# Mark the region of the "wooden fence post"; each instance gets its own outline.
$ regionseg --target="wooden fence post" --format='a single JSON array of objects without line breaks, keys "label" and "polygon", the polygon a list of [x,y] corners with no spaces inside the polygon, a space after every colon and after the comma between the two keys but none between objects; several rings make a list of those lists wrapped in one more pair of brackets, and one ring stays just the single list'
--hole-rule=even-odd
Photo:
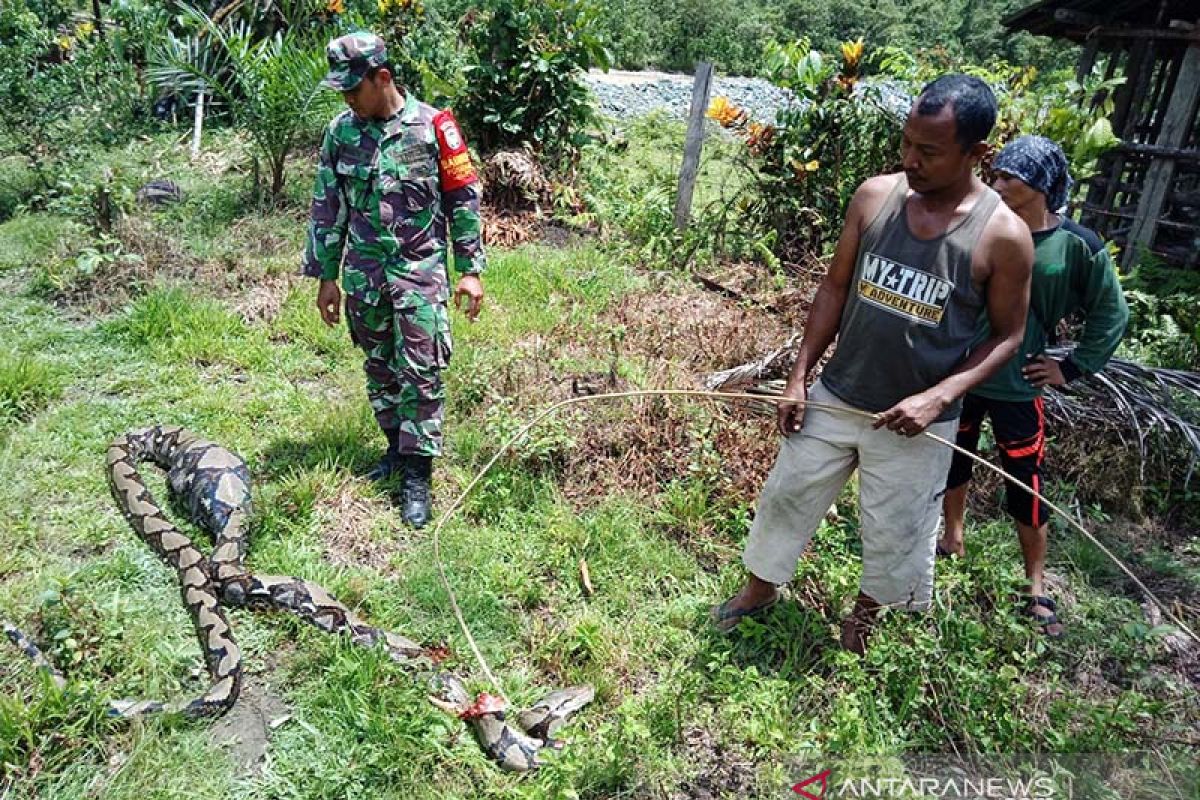
[{"label": "wooden fence post", "polygon": [[700,161],[704,133],[703,129],[712,79],[713,67],[712,62],[698,62],[696,67],[684,154],[679,178],[678,191],[674,212],[675,228],[682,230],[686,228],[690,220],[692,198]]},{"label": "wooden fence post", "polygon": [[194,118],[193,133],[190,154],[191,159],[194,160],[199,156],[201,143],[201,137],[204,115],[205,90],[201,90],[196,96],[194,111]]}]

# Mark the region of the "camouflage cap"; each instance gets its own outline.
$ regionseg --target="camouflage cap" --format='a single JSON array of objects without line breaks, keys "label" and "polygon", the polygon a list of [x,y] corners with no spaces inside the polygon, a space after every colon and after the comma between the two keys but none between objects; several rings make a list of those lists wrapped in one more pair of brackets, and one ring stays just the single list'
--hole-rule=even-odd
[{"label": "camouflage cap", "polygon": [[385,44],[381,38],[371,33],[363,31],[345,35],[330,41],[326,49],[329,71],[322,82],[323,85],[340,92],[350,91],[360,83],[370,69],[384,65],[387,61],[387,53]]}]

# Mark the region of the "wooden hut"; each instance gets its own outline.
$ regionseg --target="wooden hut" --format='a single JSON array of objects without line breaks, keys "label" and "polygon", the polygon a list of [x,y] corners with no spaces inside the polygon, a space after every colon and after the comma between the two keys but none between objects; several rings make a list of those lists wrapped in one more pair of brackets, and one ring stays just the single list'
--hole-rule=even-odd
[{"label": "wooden hut", "polygon": [[1082,222],[1123,247],[1122,268],[1129,269],[1146,251],[1174,265],[1200,266],[1200,75],[1200,0],[1042,0],[1007,17],[1003,23],[1011,29],[1071,40],[1083,46],[1076,73],[1082,77],[1099,64],[1107,77],[1124,75],[1127,81],[1114,93],[1113,129],[1123,142],[1100,160],[1098,173],[1084,182],[1086,189],[1076,207]]}]

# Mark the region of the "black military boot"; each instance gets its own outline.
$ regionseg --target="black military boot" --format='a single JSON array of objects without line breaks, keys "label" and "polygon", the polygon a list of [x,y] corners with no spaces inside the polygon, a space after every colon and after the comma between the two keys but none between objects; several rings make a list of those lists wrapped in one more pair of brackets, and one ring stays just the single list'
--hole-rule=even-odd
[{"label": "black military boot", "polygon": [[385,480],[401,470],[404,465],[404,459],[399,450],[399,428],[384,428],[383,432],[388,439],[388,447],[383,457],[366,475],[369,480],[376,482]]},{"label": "black military boot", "polygon": [[424,455],[405,455],[405,466],[403,520],[414,528],[419,529],[425,526],[430,520],[432,515],[431,504],[431,484],[433,457]]}]

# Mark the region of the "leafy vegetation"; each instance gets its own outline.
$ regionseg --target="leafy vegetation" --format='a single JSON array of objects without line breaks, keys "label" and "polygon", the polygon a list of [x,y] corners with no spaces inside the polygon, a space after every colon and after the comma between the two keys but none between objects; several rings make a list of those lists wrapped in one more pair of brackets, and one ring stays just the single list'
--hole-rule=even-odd
[{"label": "leafy vegetation", "polygon": [[[1076,80],[1072,71],[1064,69],[1044,74],[1034,67],[993,59],[983,63],[954,63],[889,45],[880,50],[878,60],[882,74],[901,81],[913,95],[927,82],[950,69],[975,75],[988,82],[998,96],[999,114],[990,140],[995,151],[1022,134],[1040,134],[1062,144],[1076,180],[1092,176],[1097,158],[1118,143],[1108,118],[1113,111],[1115,90],[1124,82],[1123,76],[1105,77],[1099,65],[1081,81]],[[990,160],[983,163],[984,177],[990,177]]]},{"label": "leafy vegetation", "polygon": [[1126,348],[1146,362],[1175,369],[1195,369],[1200,366],[1200,312],[1194,299],[1200,294],[1200,274],[1193,270],[1170,268],[1148,257],[1141,262],[1125,284],[1131,315]]},{"label": "leafy vegetation", "polygon": [[591,67],[608,68],[608,55],[595,32],[599,7],[583,0],[507,0],[486,5],[464,19],[464,35],[473,57],[465,72],[470,91],[464,94],[458,106],[467,125],[484,151],[530,144],[553,157],[571,157],[579,147],[593,112],[580,75]]},{"label": "leafy vegetation", "polygon": [[[776,259],[793,266],[831,251],[845,207],[858,186],[868,177],[898,169],[898,143],[907,100],[946,68],[890,45],[870,54],[862,40],[842,42],[839,59],[830,58],[803,40],[785,44],[769,42],[764,55],[765,68],[772,81],[793,91],[798,101],[780,110],[774,123],[754,121],[723,97],[715,97],[707,115],[736,134],[745,146],[737,166],[746,173],[745,192],[738,198],[735,228],[758,236],[759,257],[771,264]],[[984,78],[997,92],[1000,112],[991,140],[994,153],[1018,135],[1035,132],[1070,143],[1068,155],[1074,175],[1085,176],[1093,172],[1097,157],[1117,143],[1106,116],[1112,110],[1109,101],[1092,105],[1082,101],[1098,94],[1107,98],[1120,79],[1104,79],[1098,72],[1084,81],[1056,85],[1057,77],[1037,81],[1037,69],[994,62],[987,67],[960,63],[953,68]],[[880,73],[870,83],[860,80],[869,61],[874,61]],[[984,177],[989,179],[990,159],[983,166]]]},{"label": "leafy vegetation", "polygon": [[652,67],[689,73],[697,60],[713,61],[719,69],[740,74],[767,74],[768,64],[763,55],[763,44],[769,41],[793,41],[804,38],[822,52],[835,52],[842,41],[861,39],[871,42],[886,42],[909,52],[930,50],[944,61],[985,63],[995,57],[1048,70],[1069,66],[1074,60],[1074,48],[1025,34],[1010,34],[1000,23],[1001,16],[1027,4],[1016,0],[877,0],[868,4],[854,0],[705,0],[649,0],[643,3],[621,2],[606,3],[602,23],[613,46],[615,65],[629,69]]},{"label": "leafy vegetation", "polygon": [[[599,698],[565,732],[571,744],[533,777],[497,773],[457,722],[428,705],[419,681],[385,660],[283,617],[233,613],[233,624],[249,666],[245,716],[196,725],[160,718],[129,726],[104,717],[104,700],[121,696],[178,696],[198,688],[201,659],[171,578],[111,505],[100,466],[106,443],[119,432],[160,420],[184,424],[242,453],[256,477],[252,569],[314,578],[373,622],[426,642],[448,642],[462,671],[476,678],[448,606],[429,537],[400,528],[390,496],[359,478],[382,447],[362,392],[361,355],[344,333],[317,320],[311,284],[295,278],[314,142],[334,94],[311,96],[321,39],[360,24],[387,27],[405,82],[466,112],[477,145],[539,148],[568,168],[579,149],[578,184],[558,189],[560,224],[597,237],[491,250],[485,316],[473,326],[455,314],[447,456],[437,463],[440,507],[545,403],[604,386],[690,386],[702,375],[758,356],[787,337],[805,294],[778,254],[823,249],[852,186],[889,159],[890,120],[851,90],[869,55],[851,45],[836,59],[843,28],[899,32],[903,14],[811,1],[710,11],[719,24],[693,31],[799,92],[810,105],[790,111],[769,136],[723,111],[736,135],[707,141],[691,229],[676,231],[671,214],[683,127],[656,117],[601,136],[587,130],[578,74],[608,47],[661,65],[666,31],[709,12],[687,3],[586,6],[490,2],[460,25],[467,3],[346,0],[241,5],[220,22],[134,0],[107,3],[106,40],[81,28],[68,3],[29,0],[0,9],[13,36],[0,37],[0,100],[20,101],[35,76],[61,101],[44,129],[0,132],[0,515],[0,609],[30,631],[71,678],[61,693],[16,655],[0,658],[0,794],[16,797],[533,797],[766,796],[796,780],[795,759],[821,753],[1069,753],[1150,749],[1185,782],[1196,770],[1188,748],[1200,723],[1193,659],[1172,629],[1147,618],[1138,595],[1095,549],[1055,523],[1049,564],[1071,633],[1065,646],[1041,639],[1008,600],[1020,580],[1017,540],[986,489],[968,532],[969,557],[939,566],[936,609],[922,618],[888,614],[869,657],[860,662],[837,648],[836,631],[860,577],[853,486],[827,517],[793,584],[794,600],[725,639],[708,630],[706,610],[743,578],[737,557],[774,443],[770,420],[743,409],[678,401],[595,404],[550,420],[503,460],[442,533],[441,556],[483,652],[518,705],[572,681],[595,684]],[[1186,610],[1200,592],[1200,550],[1168,527],[1127,524],[1083,503],[1078,511],[1111,548]],[[1156,343],[1166,314],[1191,336],[1191,279],[1146,267],[1130,289],[1164,291],[1137,311],[1134,345],[1164,361],[1188,356]],[[204,79],[219,97],[199,160],[187,154],[187,119],[153,121],[142,69],[193,92]],[[1011,87],[1011,120],[1035,119],[1086,139],[1093,120],[1054,113],[1050,86],[990,64],[998,85]],[[985,47],[993,3],[946,6],[928,29],[958,25],[962,47]],[[755,278],[740,300],[696,288],[688,271],[749,261]],[[811,18],[814,45],[753,49],[751,38]],[[135,202],[135,188],[165,174],[180,185],[182,200],[161,208]],[[246,195],[244,165],[257,157],[279,181],[273,204]],[[277,129],[257,131],[248,109],[279,115]],[[1052,496],[1069,504],[1081,488],[1056,481]],[[89,117],[115,81],[126,94]],[[60,61],[45,58],[62,34],[73,38]],[[28,122],[36,109],[4,106],[0,113]],[[111,204],[108,231],[98,221],[98,198]],[[771,203],[796,210],[786,219],[767,214]],[[581,586],[580,561],[587,564],[594,590]],[[248,742],[267,758],[243,762]],[[968,7],[982,23],[963,27]]]},{"label": "leafy vegetation", "polygon": [[[133,66],[122,58],[111,39],[101,38],[90,23],[80,23],[59,34],[20,0],[0,7],[0,146],[5,154],[21,155],[33,171],[36,181],[23,180],[24,195],[39,192],[44,198],[54,195],[61,162],[82,158],[87,148],[95,144],[109,145],[126,139],[137,127],[135,120],[146,99]],[[59,15],[42,9],[54,19]],[[5,204],[13,205],[12,193]]]},{"label": "leafy vegetation", "polygon": [[882,172],[895,163],[899,139],[899,125],[879,96],[879,86],[856,92],[864,48],[862,40],[842,44],[840,66],[803,42],[768,46],[766,58],[772,81],[793,91],[798,102],[778,112],[776,124],[749,122],[740,110],[732,107],[722,98],[717,99],[708,113],[725,127],[736,129],[746,144],[744,167],[751,172],[752,189],[741,205],[745,218],[758,229],[771,232],[774,255],[794,264],[831,246],[845,206],[862,180]]},{"label": "leafy vegetation", "polygon": [[332,115],[340,100],[334,93],[322,90],[319,84],[327,69],[322,47],[290,30],[259,39],[246,23],[228,28],[218,24],[201,11],[185,6],[186,12],[196,23],[200,30],[184,40],[170,33],[161,49],[151,53],[150,77],[163,88],[192,95],[207,91],[225,103],[236,125],[248,133],[255,145],[258,157],[253,161],[256,187],[260,157],[270,172],[270,197],[278,201],[284,188],[286,162],[293,149],[314,139],[313,132]]}]

